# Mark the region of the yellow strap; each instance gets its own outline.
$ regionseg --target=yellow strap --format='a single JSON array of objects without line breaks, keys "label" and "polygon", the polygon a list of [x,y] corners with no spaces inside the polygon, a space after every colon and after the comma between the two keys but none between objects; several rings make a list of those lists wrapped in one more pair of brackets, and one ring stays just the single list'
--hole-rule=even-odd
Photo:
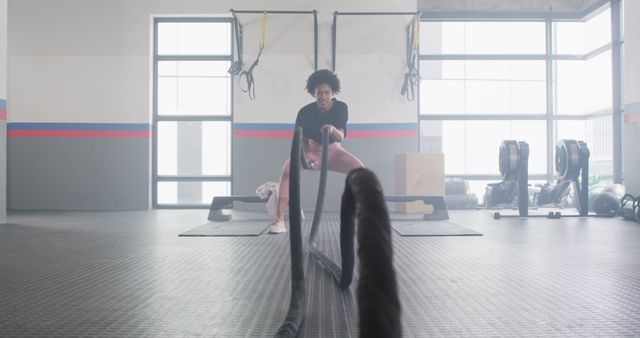
[{"label": "yellow strap", "polygon": [[266,30],[267,12],[263,12],[262,19],[262,26],[260,44],[260,48],[262,48],[264,47],[264,43]]}]

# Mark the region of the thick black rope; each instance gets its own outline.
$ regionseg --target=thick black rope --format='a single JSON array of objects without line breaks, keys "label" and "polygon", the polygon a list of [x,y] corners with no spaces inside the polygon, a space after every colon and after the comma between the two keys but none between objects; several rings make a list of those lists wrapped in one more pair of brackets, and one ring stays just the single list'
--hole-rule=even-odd
[{"label": "thick black rope", "polygon": [[[347,175],[341,206],[341,233],[354,229],[354,222],[357,218],[358,253],[360,278],[358,284],[357,296],[360,319],[360,337],[401,337],[400,306],[397,289],[397,283],[393,266],[393,255],[390,222],[383,191],[377,178],[373,172],[365,168],[360,168],[352,171]],[[343,257],[343,268],[347,270],[346,265],[354,266],[353,257],[347,257]],[[346,236],[341,238],[341,245],[349,246],[353,251],[353,240],[348,243],[343,242]]]},{"label": "thick black rope", "polygon": [[291,273],[291,296],[289,310],[284,322],[280,327],[275,337],[290,338],[296,337],[298,331],[304,319],[306,301],[303,257],[302,237],[300,195],[300,173],[298,169],[300,164],[300,157],[302,138],[302,129],[298,128],[294,133],[291,149],[290,158],[289,213],[290,229]]},{"label": "thick black rope", "polygon": [[[358,286],[358,304],[360,315],[360,337],[401,337],[400,304],[397,293],[397,284],[392,263],[393,255],[390,222],[383,191],[373,171],[363,168],[352,170],[347,177],[342,198],[340,217],[341,221],[340,238],[342,269],[315,246],[317,228],[321,217],[326,186],[328,147],[328,132],[323,129],[323,149],[321,175],[317,201],[308,243],[310,253],[321,261],[342,288],[349,287],[352,281],[355,263],[354,244],[356,221],[357,217],[360,267],[360,278]],[[303,257],[300,196],[300,172],[297,168],[307,161],[300,154],[302,150],[302,128],[297,128],[292,143],[290,161],[290,184],[289,217],[290,221],[291,279],[292,287],[289,311],[275,337],[296,337],[304,318],[306,301]]]},{"label": "thick black rope", "polygon": [[[317,233],[321,219],[325,197],[328,167],[328,154],[329,134],[327,130],[322,130],[322,145],[323,149],[322,154],[322,163],[319,186],[314,215],[308,239],[308,249],[312,256],[322,263],[322,265],[332,276],[341,288],[346,288],[350,286],[352,280],[354,263],[353,263],[355,255],[353,245],[355,228],[354,225],[347,229],[343,228],[342,223],[340,233],[342,264],[342,268],[319,249],[316,242]],[[346,244],[350,241],[351,245]]]},{"label": "thick black rope", "polygon": [[327,129],[322,129],[322,150],[321,167],[319,185],[318,194],[317,194],[315,210],[309,237],[309,243],[314,243],[317,234],[318,226],[320,222],[323,209],[324,199],[325,195],[327,178],[328,170],[328,154],[329,134]]},{"label": "thick black rope", "polygon": [[[294,133],[290,157],[290,165],[289,208],[292,278],[292,288],[290,305],[287,317],[274,337],[295,337],[300,326],[304,319],[304,308],[306,301],[304,284],[303,258],[300,201],[300,172],[295,169],[301,165],[307,169],[313,168],[306,159],[302,150],[302,128],[297,128]],[[354,228],[349,231],[341,231],[341,243],[348,241],[343,238],[350,235],[351,248],[341,245],[344,266],[344,261],[351,261],[342,279],[342,269],[315,246],[315,240],[319,223],[320,223],[326,187],[328,168],[328,155],[329,133],[325,128],[322,132],[323,139],[321,173],[315,211],[309,238],[309,250],[337,280],[340,286],[346,287],[350,285],[353,273],[354,249],[353,250]],[[344,256],[352,258],[344,260]]]},{"label": "thick black rope", "polygon": [[317,248],[316,243],[317,231],[322,215],[328,170],[327,160],[328,162],[328,153],[329,135],[327,130],[322,129],[322,153],[319,186],[314,214],[308,240],[308,248],[312,255],[320,261],[329,271],[334,276],[340,274],[340,268],[329,258],[325,255]]}]

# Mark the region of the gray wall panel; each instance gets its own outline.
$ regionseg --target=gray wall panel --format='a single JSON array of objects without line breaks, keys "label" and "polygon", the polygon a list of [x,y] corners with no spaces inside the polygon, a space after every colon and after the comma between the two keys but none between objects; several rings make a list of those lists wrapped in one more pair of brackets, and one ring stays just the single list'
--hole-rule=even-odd
[{"label": "gray wall panel", "polygon": [[6,207],[7,203],[6,188],[6,165],[7,155],[6,148],[6,121],[0,121],[0,224],[6,222]]},{"label": "gray wall panel", "polygon": [[[156,15],[194,16],[229,15],[229,9],[284,8],[303,10],[318,9],[319,68],[331,66],[331,25],[333,11],[411,11],[416,9],[416,0],[370,0],[365,3],[334,0],[313,3],[290,0],[279,1],[129,0],[96,1],[76,0],[15,0],[8,3],[10,15],[8,22],[9,68],[8,90],[11,103],[11,123],[73,122],[78,123],[151,123],[150,89],[152,17]],[[151,148],[139,146],[138,140],[118,140],[24,139],[10,139],[10,206],[14,208],[43,209],[99,209],[112,208],[133,209],[146,207],[149,190],[147,155]],[[341,98],[349,103],[351,123],[415,123],[416,106],[399,95],[405,68],[405,29],[410,17],[354,17],[341,19],[338,69],[344,88]],[[238,123],[292,123],[299,108],[310,101],[303,88],[307,77],[313,69],[313,21],[311,17],[275,15],[269,17],[265,54],[256,70],[257,96],[255,102],[235,88],[233,120]],[[281,165],[288,156],[289,140],[240,140],[234,145],[236,193],[252,193],[257,185],[268,179],[277,181]],[[242,15],[245,36],[251,41],[261,30],[259,15]],[[245,55],[255,56],[257,45],[245,42]],[[377,84],[367,91],[356,90],[362,85]],[[93,155],[91,147],[97,148],[106,158]],[[309,198],[305,192],[305,204],[313,203],[315,196]],[[105,196],[96,196],[94,192],[100,190]],[[127,146],[112,145],[123,141]],[[82,160],[74,156],[89,156]]]},{"label": "gray wall panel", "polygon": [[385,194],[395,194],[395,174],[394,165],[395,155],[399,153],[413,153],[418,152],[418,139],[402,138],[395,139],[390,138],[388,139],[351,139],[345,141],[345,146],[353,153],[358,155],[365,165],[376,173],[382,184]]},{"label": "gray wall panel", "polygon": [[7,0],[0,0],[0,104],[2,104],[3,108],[0,119],[0,224],[6,222],[6,119],[6,110],[3,109],[6,104],[7,92],[7,17],[7,7],[8,5]]},{"label": "gray wall panel", "polygon": [[640,20],[636,19],[640,16],[640,1],[624,1],[624,55],[623,68],[625,111],[625,122],[623,128],[623,152],[624,182],[627,192],[636,195],[640,195],[640,146],[640,122],[638,118],[640,115],[640,64],[638,61],[640,58]]},{"label": "gray wall panel", "polygon": [[[284,139],[235,138],[234,143],[234,194],[242,195],[247,194],[255,194],[255,188],[266,181],[278,181],[281,169],[284,163],[289,156],[291,141]],[[396,153],[417,152],[417,140],[413,139],[346,139],[343,145],[350,152],[360,158],[367,167],[371,169],[378,175],[386,194],[393,194],[395,189],[394,182],[394,158]],[[325,202],[325,211],[335,211],[339,210],[345,175],[329,172]],[[301,181],[301,196],[303,208],[308,211],[314,211],[319,178],[319,172],[311,172],[303,175]],[[244,209],[260,209],[265,207],[261,205],[237,205]]]},{"label": "gray wall panel", "polygon": [[638,145],[640,141],[640,123],[636,122],[637,123],[625,123],[623,127],[624,137],[623,141],[624,143],[624,147],[625,157],[623,158],[624,162],[624,184],[627,192],[636,196],[640,195],[640,149]]},{"label": "gray wall panel", "polygon": [[42,138],[10,138],[8,144],[8,167],[9,179],[8,183],[9,209],[88,210],[124,210],[147,209],[149,205],[149,139],[140,138],[94,139]]}]

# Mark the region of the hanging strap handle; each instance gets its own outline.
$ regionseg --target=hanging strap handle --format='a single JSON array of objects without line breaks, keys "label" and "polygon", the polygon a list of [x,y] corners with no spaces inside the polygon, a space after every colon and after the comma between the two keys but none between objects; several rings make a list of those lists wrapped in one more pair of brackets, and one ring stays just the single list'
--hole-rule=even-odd
[{"label": "hanging strap handle", "polygon": [[234,40],[237,52],[237,60],[233,62],[227,72],[233,76],[236,76],[242,73],[244,65],[243,62],[243,58],[242,41],[243,43],[242,34],[242,28],[236,15],[233,9],[230,9],[233,17],[234,33]]},{"label": "hanging strap handle", "polygon": [[413,18],[412,23],[408,29],[409,30],[407,42],[407,71],[406,69],[403,85],[400,94],[406,96],[409,101],[413,101],[415,98],[415,89],[420,80],[420,76],[417,67],[417,62],[419,50],[420,32],[420,14],[418,13]]},{"label": "hanging strap handle", "polygon": [[[255,99],[255,80],[253,74],[254,69],[259,63],[260,58],[264,48],[264,44],[266,32],[267,17],[267,13],[263,11],[262,18],[262,25],[260,38],[259,51],[257,57],[248,69],[245,69],[244,64],[242,66],[243,70],[238,81],[239,81],[240,85],[240,90],[249,94],[250,99],[253,100]],[[241,84],[243,83],[242,78],[244,77],[246,82],[246,86],[244,89]]]}]

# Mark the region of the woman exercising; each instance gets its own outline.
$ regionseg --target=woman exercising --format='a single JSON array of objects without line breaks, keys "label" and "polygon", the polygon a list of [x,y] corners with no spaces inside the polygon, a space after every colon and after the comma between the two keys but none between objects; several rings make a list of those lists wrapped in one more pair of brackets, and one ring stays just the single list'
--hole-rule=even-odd
[{"label": "woman exercising", "polygon": [[[303,151],[307,160],[312,164],[312,170],[320,170],[322,154],[322,130],[327,128],[329,135],[328,158],[328,170],[339,172],[345,174],[356,168],[364,167],[363,163],[356,157],[342,148],[341,143],[346,134],[346,126],[348,118],[348,109],[346,104],[335,99],[334,95],[340,92],[340,83],[338,78],[332,71],[324,69],[316,71],[309,76],[306,86],[307,92],[315,98],[315,102],[308,104],[300,109],[296,117],[295,128],[302,127],[303,131]],[[290,161],[288,160],[283,164],[279,185],[276,219],[269,225],[268,232],[274,234],[286,232],[283,216],[289,199],[289,187]],[[301,173],[308,170],[298,167]]]}]

